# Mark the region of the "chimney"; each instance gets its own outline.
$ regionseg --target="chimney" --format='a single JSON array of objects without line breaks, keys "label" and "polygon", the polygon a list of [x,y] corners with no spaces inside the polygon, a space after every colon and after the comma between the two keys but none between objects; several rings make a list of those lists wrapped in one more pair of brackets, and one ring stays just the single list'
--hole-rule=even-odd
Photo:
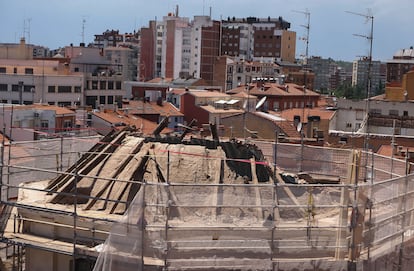
[{"label": "chimney", "polygon": [[157,100],[157,102],[156,102],[158,106],[163,106],[163,104],[162,97],[158,97]]}]

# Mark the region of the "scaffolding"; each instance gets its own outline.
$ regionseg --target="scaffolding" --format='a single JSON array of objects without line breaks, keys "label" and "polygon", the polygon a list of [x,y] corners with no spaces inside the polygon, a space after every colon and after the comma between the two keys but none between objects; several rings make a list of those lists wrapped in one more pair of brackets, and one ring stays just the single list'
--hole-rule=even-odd
[{"label": "scaffolding", "polygon": [[[411,270],[413,249],[412,244],[414,222],[413,209],[414,177],[408,162],[359,151],[257,141],[250,142],[264,154],[241,159],[229,154],[228,146],[186,146],[161,142],[145,142],[134,137],[134,144],[128,143],[131,136],[127,135],[114,143],[115,138],[98,140],[89,138],[55,142],[52,148],[45,142],[5,145],[2,181],[2,207],[11,214],[9,219],[4,219],[2,241],[10,247],[14,270],[32,270],[29,266],[37,264],[35,254],[42,251],[39,255],[56,255],[49,270],[215,270]],[[338,179],[338,183],[303,182],[287,183],[281,176],[281,172],[300,173],[298,163],[302,154],[301,169],[309,175]],[[109,166],[116,175],[108,175],[104,166],[98,171],[84,172],[88,166],[96,170],[99,164]],[[116,198],[109,195],[120,188],[124,189]],[[71,263],[64,268],[61,262]],[[136,163],[136,169],[127,168]],[[118,162],[122,167],[113,167]]]}]

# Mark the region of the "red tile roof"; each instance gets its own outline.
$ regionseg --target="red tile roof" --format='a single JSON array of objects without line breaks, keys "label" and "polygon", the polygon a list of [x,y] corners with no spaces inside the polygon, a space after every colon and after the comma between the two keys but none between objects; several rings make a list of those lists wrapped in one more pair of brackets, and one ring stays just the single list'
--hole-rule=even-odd
[{"label": "red tile roof", "polygon": [[157,78],[152,79],[146,82],[150,83],[169,83],[173,81],[173,78],[163,78],[157,77],[159,78]]},{"label": "red tile roof", "polygon": [[[305,96],[303,95],[310,96],[314,96],[316,97],[321,95],[308,89],[304,93],[303,87],[293,83],[289,83],[282,85],[275,83],[264,83],[262,88],[257,85],[250,85],[249,90],[249,94],[260,96]],[[245,91],[246,86],[240,86],[235,89],[228,92],[231,92],[235,91]]]},{"label": "red tile roof", "polygon": [[279,121],[274,123],[282,130],[287,137],[296,138],[300,138],[301,135],[300,134],[292,121]]},{"label": "red tile roof", "polygon": [[175,106],[168,102],[162,102],[162,105],[157,104],[157,102],[152,102],[136,101],[132,100],[125,103],[123,104],[123,108],[118,110],[126,112],[125,110],[127,110],[129,115],[130,114],[138,115],[143,114],[158,114],[162,116],[183,116],[183,115]]},{"label": "red tile roof", "polygon": [[[74,115],[75,117],[76,113],[75,112],[65,107],[63,107],[52,105],[37,104],[33,104],[31,105],[13,105],[13,110],[26,110],[30,109],[45,110],[52,110],[56,112],[56,115]],[[12,106],[8,107],[11,108],[11,107]]]},{"label": "red tile roof", "polygon": [[322,119],[325,120],[329,120],[334,116],[335,112],[336,111],[327,110],[323,108],[316,108],[295,108],[284,110],[280,112],[273,112],[273,114],[277,115],[285,119],[290,121],[294,121],[294,116],[298,116],[305,119],[301,121],[307,123],[307,117],[310,116],[318,116]]},{"label": "red tile roof", "polygon": [[259,117],[267,119],[271,121],[280,128],[287,137],[299,138],[300,134],[297,130],[295,126],[293,121],[284,120],[284,119],[272,114],[260,112],[255,112],[251,113]]},{"label": "red tile roof", "polygon": [[186,89],[184,88],[173,88],[171,89],[170,89],[169,93],[177,95],[181,95],[185,93],[186,91]]},{"label": "red tile roof", "polygon": [[231,97],[228,94],[216,91],[191,91],[191,90],[187,92],[196,97],[205,97],[209,98],[209,97],[213,98],[217,97],[221,98],[226,97]]},{"label": "red tile roof", "polygon": [[[122,129],[128,126],[134,126],[138,129],[141,129],[141,132],[146,135],[152,134],[152,133],[158,125],[157,123],[153,122],[147,120],[130,114],[126,115],[122,112],[106,111],[108,112],[95,112],[94,115],[104,120],[109,123],[114,127],[118,129]],[[162,134],[172,133],[172,130],[168,128],[166,128],[160,133]]]}]

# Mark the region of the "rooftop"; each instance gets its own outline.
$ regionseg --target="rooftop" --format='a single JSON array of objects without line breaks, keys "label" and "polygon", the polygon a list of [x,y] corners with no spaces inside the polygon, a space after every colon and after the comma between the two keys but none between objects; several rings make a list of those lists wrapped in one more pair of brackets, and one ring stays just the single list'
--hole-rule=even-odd
[{"label": "rooftop", "polygon": [[125,112],[128,112],[128,114],[138,115],[143,114],[158,114],[162,116],[184,116],[175,106],[168,102],[163,101],[162,103],[152,102],[148,102],[131,100],[129,101],[124,101],[122,108],[118,110]]},{"label": "rooftop", "polygon": [[[147,120],[138,116],[135,116],[131,114],[124,114],[124,112],[108,111],[106,112],[95,112],[94,115],[100,118],[108,123],[112,124],[112,127],[118,130],[121,130],[129,126],[135,126],[142,134],[147,135],[151,135],[158,125],[157,123]],[[166,134],[173,132],[168,128],[164,128],[161,133]]]},{"label": "rooftop", "polygon": [[318,107],[316,108],[297,108],[287,109],[280,112],[274,113],[275,114],[285,119],[290,121],[294,121],[294,117],[296,116],[300,116],[302,120],[303,115],[305,119],[301,121],[307,123],[307,117],[310,116],[318,116],[323,120],[329,120],[334,116],[335,112],[336,111],[327,110],[323,108]]},{"label": "rooftop", "polygon": [[[321,95],[317,93],[308,89],[305,91],[303,91],[303,87],[293,83],[289,83],[282,85],[275,83],[265,83],[260,86],[257,84],[253,84],[249,85],[248,93],[253,95],[260,96],[299,96],[318,97]],[[230,91],[234,91],[238,92],[243,91],[247,91],[245,86],[240,86],[235,89]]]}]

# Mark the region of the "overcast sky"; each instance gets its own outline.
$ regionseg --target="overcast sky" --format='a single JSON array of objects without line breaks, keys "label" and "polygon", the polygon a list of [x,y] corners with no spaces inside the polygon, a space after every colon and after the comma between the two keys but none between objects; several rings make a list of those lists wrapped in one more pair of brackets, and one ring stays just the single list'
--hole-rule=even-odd
[{"label": "overcast sky", "polygon": [[365,17],[352,14],[347,11],[374,16],[373,60],[383,60],[391,59],[394,53],[400,49],[407,48],[414,45],[414,0],[408,0],[146,0],[69,0],[0,0],[0,43],[16,43],[23,35],[28,39],[31,44],[42,45],[54,49],[66,46],[72,43],[78,45],[82,40],[82,21],[85,20],[84,37],[85,44],[92,42],[95,34],[99,34],[108,29],[120,30],[121,33],[130,32],[143,26],[147,26],[149,20],[160,19],[179,5],[179,16],[192,18],[196,15],[209,15],[210,11],[213,19],[232,17],[246,17],[250,16],[266,18],[270,16],[276,18],[281,16],[291,24],[291,30],[296,31],[298,37],[296,54],[298,58],[305,53],[305,42],[298,39],[305,36],[307,20],[305,14],[296,11],[310,11],[309,55],[350,61],[369,54],[369,39],[371,23]]}]

